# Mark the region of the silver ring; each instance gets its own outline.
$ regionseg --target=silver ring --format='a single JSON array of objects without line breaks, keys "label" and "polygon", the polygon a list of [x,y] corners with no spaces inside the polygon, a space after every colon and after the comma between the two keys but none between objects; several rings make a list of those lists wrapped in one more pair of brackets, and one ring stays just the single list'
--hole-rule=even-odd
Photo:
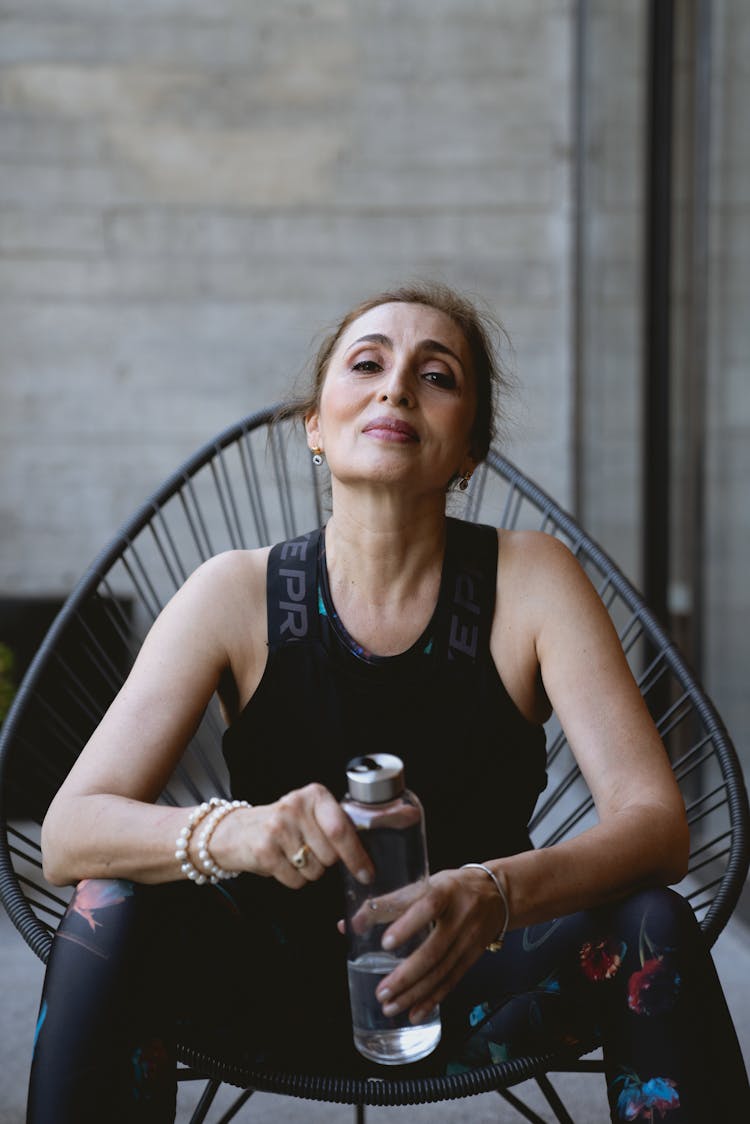
[{"label": "silver ring", "polygon": [[296,869],[301,870],[306,866],[311,849],[307,844],[303,842],[299,849],[292,855],[289,861]]}]

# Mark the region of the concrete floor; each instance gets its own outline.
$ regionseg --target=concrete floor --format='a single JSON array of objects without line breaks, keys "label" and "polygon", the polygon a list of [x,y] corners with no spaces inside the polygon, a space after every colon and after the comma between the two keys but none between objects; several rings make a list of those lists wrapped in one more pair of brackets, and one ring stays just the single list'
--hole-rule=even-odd
[{"label": "concrete floor", "polygon": [[[42,979],[42,967],[0,907],[0,977],[2,981],[2,1003],[0,1007],[0,1124],[23,1124],[30,1052]],[[407,1124],[491,1124],[514,1124],[522,1118],[491,1093],[436,1105],[367,1109],[367,1124],[385,1124],[389,1121]],[[750,932],[740,921],[732,921],[714,946],[714,957],[735,1023],[746,1061],[750,1058]],[[241,1124],[354,1124],[354,1109],[350,1106],[332,1105],[256,1093],[235,1118]],[[561,1075],[553,1080],[578,1124],[601,1124],[606,1117],[602,1078]],[[199,1094],[189,1086],[181,1086],[177,1124],[186,1123]],[[529,1083],[517,1089],[546,1121],[554,1121],[539,1094]],[[216,1099],[206,1124],[217,1121],[236,1093],[224,1090]]]}]

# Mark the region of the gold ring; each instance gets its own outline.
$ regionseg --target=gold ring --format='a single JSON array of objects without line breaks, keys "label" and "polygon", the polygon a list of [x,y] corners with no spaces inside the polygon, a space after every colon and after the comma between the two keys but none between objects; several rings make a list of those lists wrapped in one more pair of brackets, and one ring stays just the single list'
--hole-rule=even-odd
[{"label": "gold ring", "polygon": [[293,854],[290,860],[291,863],[296,869],[301,870],[307,864],[308,856],[310,852],[310,848],[307,844],[303,842],[299,849]]}]

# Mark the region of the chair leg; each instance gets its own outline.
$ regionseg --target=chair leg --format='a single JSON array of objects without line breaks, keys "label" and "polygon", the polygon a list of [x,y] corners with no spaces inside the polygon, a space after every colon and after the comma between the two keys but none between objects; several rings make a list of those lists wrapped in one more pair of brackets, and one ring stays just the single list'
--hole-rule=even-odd
[{"label": "chair leg", "polygon": [[224,1114],[216,1124],[229,1124],[229,1121],[233,1120],[235,1116],[255,1091],[254,1089],[248,1089],[241,1093],[237,1099]]},{"label": "chair leg", "polygon": [[190,1121],[190,1124],[203,1124],[221,1083],[215,1080],[209,1080],[207,1083]]},{"label": "chair leg", "polygon": [[518,1112],[522,1116],[533,1124],[547,1124],[547,1122],[516,1096],[507,1090],[497,1089],[498,1094]]},{"label": "chair leg", "polygon": [[574,1124],[574,1121],[567,1111],[556,1090],[555,1090],[546,1074],[539,1074],[536,1079],[541,1090],[547,1100],[555,1115],[556,1120],[563,1124]]},{"label": "chair leg", "polygon": [[355,1107],[355,1124],[365,1124],[365,1104],[356,1104]]}]

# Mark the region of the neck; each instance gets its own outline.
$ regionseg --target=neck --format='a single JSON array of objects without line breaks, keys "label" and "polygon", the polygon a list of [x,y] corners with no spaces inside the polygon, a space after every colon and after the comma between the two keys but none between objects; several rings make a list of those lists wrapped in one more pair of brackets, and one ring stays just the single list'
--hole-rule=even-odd
[{"label": "neck", "polygon": [[332,595],[342,617],[371,613],[398,612],[413,602],[436,599],[441,574],[445,540],[445,511],[443,498],[405,510],[394,505],[369,504],[360,497],[356,503],[338,503],[334,495],[334,512],[326,527],[326,556]]}]

